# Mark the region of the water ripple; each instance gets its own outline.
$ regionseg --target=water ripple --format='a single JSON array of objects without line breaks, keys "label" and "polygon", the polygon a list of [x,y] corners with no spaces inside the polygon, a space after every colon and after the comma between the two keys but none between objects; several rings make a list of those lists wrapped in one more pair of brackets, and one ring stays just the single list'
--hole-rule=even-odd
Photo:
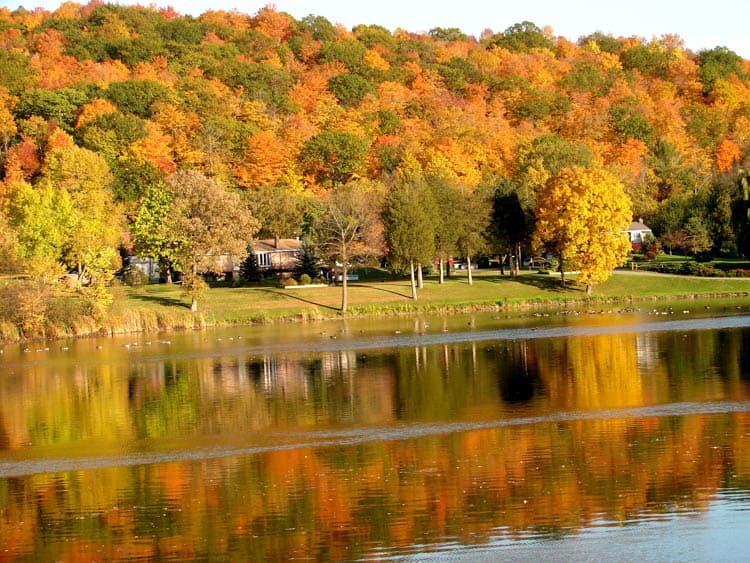
[{"label": "water ripple", "polygon": [[263,433],[259,435],[250,435],[249,439],[271,439],[272,443],[239,447],[222,446],[192,450],[141,452],[116,455],[0,462],[0,478],[14,477],[44,473],[50,473],[175,462],[206,460],[299,449],[351,446],[374,442],[406,440],[480,430],[541,424],[593,420],[624,419],[741,413],[750,412],[750,401],[723,401],[719,402],[685,402],[651,406],[593,411],[579,411],[563,412],[546,415],[482,421],[433,423],[419,423],[389,427],[372,427],[338,430]]},{"label": "water ripple", "polygon": [[[630,324],[602,326],[598,325],[535,327],[508,329],[497,329],[446,333],[367,337],[352,339],[292,342],[254,346],[243,346],[229,347],[213,352],[200,351],[190,354],[181,354],[165,356],[171,359],[180,358],[190,359],[204,357],[220,357],[247,354],[270,354],[286,352],[325,352],[358,351],[467,343],[465,342],[509,341],[637,333],[714,330],[750,327],[750,315],[738,315],[738,316],[646,322]],[[162,358],[144,357],[139,361],[154,361]]]}]

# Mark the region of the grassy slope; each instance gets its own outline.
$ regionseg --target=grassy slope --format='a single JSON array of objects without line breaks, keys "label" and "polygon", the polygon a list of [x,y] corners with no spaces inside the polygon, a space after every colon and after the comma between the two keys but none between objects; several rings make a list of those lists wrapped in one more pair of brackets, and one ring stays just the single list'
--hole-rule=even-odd
[{"label": "grassy slope", "polygon": [[[336,287],[284,289],[270,287],[218,288],[210,290],[200,304],[201,313],[197,318],[191,315],[179,288],[160,285],[141,289],[123,288],[117,291],[116,301],[107,324],[116,331],[188,327],[194,325],[235,324],[290,319],[313,319],[339,316],[341,289]],[[563,290],[559,285],[559,277],[525,273],[517,279],[499,278],[496,272],[484,272],[475,276],[475,285],[469,286],[464,273],[449,279],[443,287],[433,279],[427,279],[416,303],[409,298],[410,290],[408,281],[356,282],[350,284],[350,314],[386,314],[416,310],[456,310],[489,307],[500,305],[515,306],[536,303],[586,302],[586,296],[581,288],[576,287]],[[750,293],[750,279],[734,278],[698,278],[618,272],[604,284],[595,288],[592,301],[611,300],[690,298],[698,295],[705,296]]]}]

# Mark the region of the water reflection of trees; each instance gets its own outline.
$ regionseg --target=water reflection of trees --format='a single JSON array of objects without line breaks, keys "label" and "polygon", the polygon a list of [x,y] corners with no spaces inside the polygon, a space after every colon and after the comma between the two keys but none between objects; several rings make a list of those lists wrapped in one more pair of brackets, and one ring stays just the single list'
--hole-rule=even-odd
[{"label": "water reflection of trees", "polygon": [[[333,448],[299,449],[215,460],[79,471],[0,480],[0,536],[9,553],[34,553],[43,559],[138,557],[205,557],[211,553],[229,553],[235,558],[285,559],[293,556],[348,559],[373,553],[452,541],[474,544],[500,537],[518,538],[530,533],[570,534],[595,521],[626,523],[639,514],[702,511],[720,487],[750,488],[750,416],[741,414],[548,422]],[[748,400],[748,333],[727,331],[712,333],[622,335],[424,347],[381,353],[333,353],[320,355],[176,360],[138,364],[130,368],[73,369],[52,375],[37,368],[0,380],[0,426],[6,451],[94,450],[119,451],[134,442],[144,448],[163,439],[190,441],[279,429],[354,427],[454,420],[476,420],[606,409],[692,400]]]},{"label": "water reflection of trees", "polygon": [[39,558],[63,558],[86,546],[99,557],[111,558],[125,552],[154,557],[180,554],[195,557],[227,552],[236,557],[283,559],[296,556],[342,559],[363,556],[378,548],[394,551],[416,544],[428,546],[449,541],[476,544],[499,538],[521,538],[533,533],[547,536],[572,533],[593,522],[626,523],[636,516],[704,512],[714,493],[730,479],[750,484],[750,452],[745,437],[750,430],[750,420],[746,415],[695,416],[626,422],[624,432],[613,435],[606,428],[589,422],[555,423],[477,431],[400,442],[374,443],[342,448],[279,451],[207,462],[188,462],[48,475],[3,480],[0,532],[10,553],[34,552]]},{"label": "water reflection of trees", "polygon": [[121,443],[140,439],[175,438],[261,430],[278,426],[306,428],[319,425],[387,424],[410,421],[494,418],[562,410],[592,410],[669,402],[747,398],[750,346],[747,330],[639,335],[613,335],[509,342],[469,343],[395,350],[387,353],[332,352],[324,354],[184,359],[137,363],[128,368],[120,364],[75,365],[52,372],[38,365],[0,380],[0,442],[4,449],[92,444],[118,451]]},{"label": "water reflection of trees", "polygon": [[540,344],[544,349],[544,353],[539,354],[542,378],[551,400],[559,407],[569,410],[597,410],[606,408],[644,405],[642,378],[637,366],[637,338],[632,334],[621,335],[605,335],[549,340]]}]

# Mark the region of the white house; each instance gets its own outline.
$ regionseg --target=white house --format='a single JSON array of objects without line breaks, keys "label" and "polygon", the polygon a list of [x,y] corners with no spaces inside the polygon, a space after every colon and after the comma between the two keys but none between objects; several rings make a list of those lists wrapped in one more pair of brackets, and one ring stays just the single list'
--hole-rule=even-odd
[{"label": "white house", "polygon": [[645,236],[648,234],[652,234],[652,230],[643,223],[643,219],[639,218],[638,221],[633,221],[625,232],[627,232],[633,249],[639,249],[644,241]]}]

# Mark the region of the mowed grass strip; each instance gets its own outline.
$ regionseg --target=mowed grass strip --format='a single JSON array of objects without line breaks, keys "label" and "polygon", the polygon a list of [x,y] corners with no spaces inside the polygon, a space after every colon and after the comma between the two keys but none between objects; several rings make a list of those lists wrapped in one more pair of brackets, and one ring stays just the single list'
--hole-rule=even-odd
[{"label": "mowed grass strip", "polygon": [[[468,286],[465,272],[456,273],[441,286],[436,279],[428,277],[417,301],[411,300],[409,280],[349,282],[349,315],[392,314],[411,311],[468,310],[500,306],[515,307],[537,304],[560,304],[593,302],[705,297],[750,293],[750,278],[699,278],[642,273],[617,272],[605,283],[595,287],[593,295],[587,298],[581,286],[560,287],[559,276],[524,272],[519,277],[499,276],[498,271],[481,271],[474,275],[474,285]],[[305,288],[247,287],[209,289],[199,303],[200,325],[240,324],[289,320],[332,318],[340,315],[341,287],[330,286]],[[110,324],[117,324],[118,317],[134,315],[159,318],[161,324],[183,326],[191,319],[187,302],[179,286],[153,285],[141,289],[121,288],[117,290]]]}]

